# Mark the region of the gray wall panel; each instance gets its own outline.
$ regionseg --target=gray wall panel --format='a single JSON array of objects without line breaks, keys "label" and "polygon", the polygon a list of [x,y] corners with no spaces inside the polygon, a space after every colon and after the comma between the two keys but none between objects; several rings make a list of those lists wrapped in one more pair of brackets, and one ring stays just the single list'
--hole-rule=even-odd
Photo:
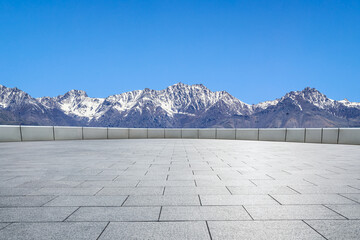
[{"label": "gray wall panel", "polygon": [[236,139],[239,140],[258,140],[259,132],[259,130],[257,129],[236,129]]},{"label": "gray wall panel", "polygon": [[107,139],[107,128],[103,128],[95,127],[97,128],[88,127],[84,127],[83,130],[83,139]]},{"label": "gray wall panel", "polygon": [[165,129],[165,138],[181,138],[181,129]]},{"label": "gray wall panel", "polygon": [[129,131],[129,138],[132,139],[146,139],[148,135],[147,133],[147,129],[145,128],[130,128]]},{"label": "gray wall panel", "polygon": [[235,140],[235,129],[226,129],[218,128],[216,133],[216,138],[218,139],[222,139]]},{"label": "gray wall panel", "polygon": [[289,142],[304,142],[305,138],[305,128],[292,128],[294,129],[288,128],[286,131],[286,141]]},{"label": "gray wall panel", "polygon": [[21,126],[21,130],[22,138],[23,141],[50,141],[54,140],[54,128],[51,126]]},{"label": "gray wall panel", "polygon": [[1,125],[0,128],[0,142],[6,142],[21,141],[20,128],[20,126],[16,125]]},{"label": "gray wall panel", "polygon": [[206,128],[200,128],[199,131],[199,138],[202,139],[215,139],[216,137],[216,129]]},{"label": "gray wall panel", "polygon": [[129,137],[129,129],[127,128],[108,128],[108,139],[128,139]]},{"label": "gray wall panel", "polygon": [[192,128],[186,128],[188,129],[183,128],[182,131],[182,138],[186,138],[195,139],[199,138],[199,133],[198,129]]},{"label": "gray wall panel", "polygon": [[320,128],[306,128],[305,135],[305,142],[308,143],[321,143],[322,135],[322,129]]},{"label": "gray wall panel", "polygon": [[338,143],[341,144],[359,144],[360,146],[360,128],[340,128],[339,131],[339,139]]},{"label": "gray wall panel", "polygon": [[82,138],[82,127],[67,127],[55,126],[54,128],[55,140],[81,140]]},{"label": "gray wall panel", "polygon": [[276,128],[272,129],[259,129],[259,140],[262,141],[285,141],[285,139],[286,129],[282,128]]},{"label": "gray wall panel", "polygon": [[161,128],[149,128],[148,131],[148,138],[165,138],[165,129]]},{"label": "gray wall panel", "polygon": [[338,128],[324,128],[322,132],[322,143],[336,144],[338,140]]}]

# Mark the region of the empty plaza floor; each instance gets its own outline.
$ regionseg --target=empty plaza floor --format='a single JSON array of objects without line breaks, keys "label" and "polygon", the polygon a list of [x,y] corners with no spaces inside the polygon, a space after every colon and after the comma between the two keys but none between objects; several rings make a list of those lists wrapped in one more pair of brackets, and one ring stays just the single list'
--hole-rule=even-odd
[{"label": "empty plaza floor", "polygon": [[300,143],[185,139],[127,139],[123,140],[102,140],[0,143],[0,239],[190,239],[360,239],[360,146]]}]

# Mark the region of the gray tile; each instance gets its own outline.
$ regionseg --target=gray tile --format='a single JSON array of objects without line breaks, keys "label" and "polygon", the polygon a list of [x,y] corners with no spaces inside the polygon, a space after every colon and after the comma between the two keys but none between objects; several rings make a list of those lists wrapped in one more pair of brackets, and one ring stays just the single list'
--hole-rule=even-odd
[{"label": "gray tile", "polygon": [[102,189],[99,187],[97,188],[42,188],[38,190],[31,193],[30,195],[93,195],[97,193],[97,192]]},{"label": "gray tile", "polygon": [[341,194],[341,195],[346,197],[352,200],[358,202],[356,203],[360,203],[360,194]]},{"label": "gray tile", "polygon": [[55,196],[2,196],[4,197],[0,197],[0,207],[16,207],[35,206],[41,206],[46,203],[55,198]]},{"label": "gray tile", "polygon": [[111,188],[105,187],[99,192],[95,195],[162,195],[164,191],[164,187],[139,187],[127,188],[123,187],[115,188]]},{"label": "gray tile", "polygon": [[170,174],[169,173],[168,180],[182,180],[180,181],[187,180],[210,180],[208,181],[215,180],[219,180],[218,176],[216,175],[193,175],[190,171],[191,175],[186,175],[182,174],[180,175]]},{"label": "gray tile", "polygon": [[323,239],[323,237],[317,233],[312,229],[304,223],[300,221],[240,221],[227,221],[225,222],[217,221],[215,222],[210,222],[208,223],[211,235],[213,240],[220,239],[255,239],[259,240],[264,239],[264,240],[273,239],[282,239],[286,240],[291,239]]},{"label": "gray tile", "polygon": [[290,186],[294,187],[299,186],[313,186],[315,185],[311,183],[303,180],[304,179],[300,179],[290,178],[291,179],[277,180],[252,180],[256,186],[262,187],[266,187],[283,186]]},{"label": "gray tile", "polygon": [[221,187],[166,187],[165,190],[164,195],[211,195],[230,195],[230,192],[226,189],[227,188],[223,186]]},{"label": "gray tile", "polygon": [[358,240],[360,235],[360,221],[358,220],[330,220],[322,221],[318,220],[320,221],[306,221],[306,222],[329,240],[335,239],[340,240]]},{"label": "gray tile", "polygon": [[40,188],[44,187],[53,188],[63,188],[75,187],[82,183],[84,181],[31,181],[20,185],[17,187],[26,188]]},{"label": "gray tile", "polygon": [[255,186],[251,181],[247,180],[230,180],[224,181],[219,179],[217,180],[196,180],[196,185],[201,187],[212,186]]},{"label": "gray tile", "polygon": [[200,205],[199,199],[198,196],[194,195],[168,195],[166,196],[129,196],[129,198],[125,201],[124,206],[155,206],[178,205],[176,206],[183,205]]},{"label": "gray tile", "polygon": [[90,188],[107,187],[134,187],[138,185],[139,181],[137,180],[127,180],[125,181],[86,181],[79,185],[78,187],[85,188]]},{"label": "gray tile", "polygon": [[160,207],[82,207],[78,210],[67,219],[67,221],[154,221],[158,220],[160,212]]},{"label": "gray tile", "polygon": [[164,206],[162,209],[160,219],[162,221],[172,221],[177,220],[175,221],[188,220],[224,220],[222,221],[229,220],[251,220],[251,218],[242,206],[179,206]]},{"label": "gray tile", "polygon": [[340,214],[350,219],[360,219],[360,204],[356,204],[352,205],[325,205]]},{"label": "gray tile", "polygon": [[286,186],[263,187],[251,186],[245,187],[243,186],[239,187],[229,186],[228,188],[233,195],[247,195],[266,194],[298,194],[297,192],[293,190]]},{"label": "gray tile", "polygon": [[[360,193],[360,190],[348,186],[336,185],[332,185],[330,186],[290,186],[290,187],[299,192],[303,194],[317,194],[336,193]],[[278,193],[281,194],[283,193]]]},{"label": "gray tile", "polygon": [[125,200],[126,200],[127,196],[59,196],[53,200],[44,205],[47,206],[121,206]]},{"label": "gray tile", "polygon": [[[360,151],[359,146],[276,142],[205,140],[191,139],[126,139],[122,140],[69,141],[0,143],[0,195],[8,197],[23,196],[37,196],[31,201],[24,201],[24,197],[11,202],[9,197],[4,203],[11,204],[39,205],[43,196],[60,196],[51,203],[62,200],[62,204],[77,205],[94,205],[94,207],[8,207],[0,208],[0,221],[62,221],[75,211],[67,220],[86,221],[100,221],[104,223],[108,221],[158,221],[161,206],[169,218],[190,219],[200,219],[190,223],[205,223],[202,219],[214,219],[214,222],[223,219],[241,219],[238,223],[251,223],[242,208],[243,203],[253,217],[266,222],[274,222],[278,219],[287,224],[290,219],[343,219],[341,215],[352,219],[358,217],[358,195],[360,191],[359,171],[360,165],[358,158]],[[129,202],[145,207],[148,203],[150,208],[116,207],[99,207],[118,204],[130,194]],[[282,226],[271,226],[269,231],[266,227],[259,229],[254,224],[254,236],[263,230],[267,230],[270,236],[274,236],[277,230],[287,233]],[[140,238],[147,238],[150,227],[134,233]],[[277,196],[280,200],[293,204],[281,206],[267,194]],[[209,237],[206,230],[204,234],[187,235],[191,238]],[[303,236],[307,239],[313,238],[306,235],[294,234],[294,238]],[[339,231],[346,230],[347,226],[339,224]],[[328,205],[312,205],[314,204],[333,203]],[[343,199],[352,203],[344,204]],[[231,207],[240,211],[230,211]],[[200,207],[200,203],[209,205]],[[171,220],[172,224],[180,220]],[[232,191],[232,196],[225,186]],[[303,196],[314,194],[318,196]],[[172,236],[178,236],[173,231]],[[242,237],[248,236],[246,232]],[[182,239],[187,237],[179,235]],[[201,196],[201,202],[197,195]]]},{"label": "gray tile", "polygon": [[17,207],[15,208],[0,208],[0,222],[34,222],[55,221],[62,221],[71,214],[78,208],[74,207]]},{"label": "gray tile", "polygon": [[282,204],[303,204],[301,205],[308,204],[354,204],[354,202],[339,195],[335,194],[299,194],[297,195],[270,195],[273,197]]},{"label": "gray tile", "polygon": [[200,195],[200,197],[202,205],[260,205],[267,204],[274,205],[278,205],[278,203],[269,196],[267,195]]},{"label": "gray tile", "polygon": [[111,181],[117,177],[119,175],[73,175],[65,177],[59,180],[64,181],[97,181],[102,180],[107,181]]},{"label": "gray tile", "polygon": [[163,186],[195,186],[195,182],[193,180],[175,181],[168,181],[146,180],[141,180],[138,186],[140,187]]},{"label": "gray tile", "polygon": [[11,223],[0,223],[0,230],[4,228],[10,224]]},{"label": "gray tile", "polygon": [[7,240],[30,240],[28,239],[47,240],[51,239],[53,240],[72,239],[76,240],[81,239],[87,240],[88,239],[92,239],[96,240],[101,233],[105,227],[107,223],[84,223],[86,222],[79,223],[56,222],[52,223],[14,223],[2,230],[0,234],[0,239]]},{"label": "gray tile", "polygon": [[0,190],[0,196],[19,196],[26,195],[39,189],[40,188],[15,188],[5,187],[1,187]]},{"label": "gray tile", "polygon": [[175,240],[182,240],[186,239],[189,240],[198,239],[200,240],[205,239],[209,240],[210,238],[205,222],[126,222],[122,223],[110,223],[109,225],[102,235],[101,234],[100,240],[117,239],[143,239],[166,240],[170,239]]},{"label": "gray tile", "polygon": [[244,206],[251,216],[256,220],[287,220],[320,219],[344,219],[342,216],[325,207],[321,205],[285,205],[263,206]]}]

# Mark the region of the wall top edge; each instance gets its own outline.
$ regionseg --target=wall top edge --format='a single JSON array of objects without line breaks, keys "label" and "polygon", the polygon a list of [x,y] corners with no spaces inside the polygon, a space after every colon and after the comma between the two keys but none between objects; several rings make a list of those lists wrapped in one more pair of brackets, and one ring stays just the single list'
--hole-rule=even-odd
[{"label": "wall top edge", "polygon": [[283,130],[290,129],[294,130],[299,129],[297,130],[310,129],[342,129],[355,130],[360,129],[360,127],[350,127],[330,128],[129,128],[109,127],[91,127],[71,126],[47,126],[27,125],[1,125],[0,123],[0,127],[20,127],[20,126],[25,128],[29,127],[40,128],[53,128],[51,127],[58,128],[88,128],[109,129],[125,129],[144,130],[151,129],[158,130],[169,130],[173,129],[178,130],[184,129],[182,130]]}]

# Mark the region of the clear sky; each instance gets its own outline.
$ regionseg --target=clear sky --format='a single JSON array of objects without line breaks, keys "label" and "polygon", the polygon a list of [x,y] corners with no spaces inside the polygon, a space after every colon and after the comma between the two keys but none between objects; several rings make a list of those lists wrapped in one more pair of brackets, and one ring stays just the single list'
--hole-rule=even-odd
[{"label": "clear sky", "polygon": [[158,1],[108,1],[104,0],[64,1],[0,0],[0,84],[10,87],[18,87],[35,97],[60,95],[72,89],[86,90],[90,97],[101,97],[133,90],[148,88],[160,90],[180,81],[187,84],[201,83],[214,91],[223,89],[246,103],[255,103],[280,97],[290,90],[301,90],[307,86],[316,88],[331,98],[339,100],[346,98],[360,103],[360,0],[298,0],[273,1],[269,0],[229,1],[166,0]]}]

